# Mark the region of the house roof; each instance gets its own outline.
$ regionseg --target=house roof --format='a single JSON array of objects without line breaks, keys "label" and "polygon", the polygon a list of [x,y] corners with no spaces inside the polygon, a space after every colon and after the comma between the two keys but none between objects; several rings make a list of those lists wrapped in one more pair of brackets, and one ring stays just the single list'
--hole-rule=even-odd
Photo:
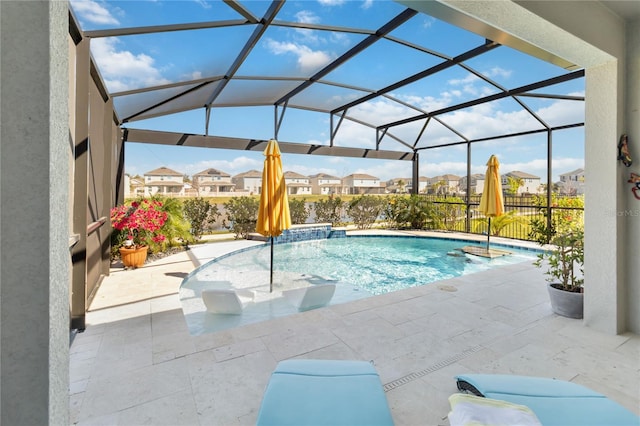
[{"label": "house roof", "polygon": [[261,178],[263,174],[259,171],[255,170],[249,170],[251,171],[244,172],[233,176],[234,180],[236,178]]},{"label": "house roof", "polygon": [[583,168],[579,168],[572,171],[560,174],[559,176],[570,176],[582,174],[584,173],[584,169]]},{"label": "house roof", "polygon": [[286,179],[309,179],[309,177],[292,171],[287,171],[283,173],[283,175],[285,178]]},{"label": "house roof", "polygon": [[213,168],[210,168],[205,170],[198,173],[194,174],[194,176],[209,175],[225,177],[230,177],[230,174],[223,172]]},{"label": "house roof", "polygon": [[338,177],[324,173],[317,173],[319,174],[311,175],[310,178],[319,179],[325,179],[338,180],[342,180],[340,179],[342,178]]},{"label": "house roof", "polygon": [[517,171],[512,171],[505,174],[503,175],[508,176],[510,176],[518,178],[527,179],[540,179],[540,177],[535,175],[530,174],[525,172]]},{"label": "house roof", "polygon": [[351,174],[345,177],[346,178],[356,179],[369,180],[379,180],[379,178],[367,174],[363,174],[355,173],[356,174]]},{"label": "house roof", "polygon": [[183,176],[183,174],[163,166],[164,167],[161,167],[145,173],[144,175],[147,176]]},{"label": "house roof", "polygon": [[456,181],[460,180],[460,176],[459,176],[452,174],[445,174],[443,175],[435,176],[429,180],[434,181],[442,181],[440,180],[449,181]]}]

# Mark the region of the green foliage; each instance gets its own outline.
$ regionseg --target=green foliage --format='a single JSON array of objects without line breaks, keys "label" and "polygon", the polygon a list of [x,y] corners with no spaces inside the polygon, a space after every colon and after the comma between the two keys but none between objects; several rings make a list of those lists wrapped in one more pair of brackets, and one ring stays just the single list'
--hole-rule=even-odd
[{"label": "green foliage", "polygon": [[212,205],[209,201],[202,198],[185,199],[183,208],[185,217],[189,222],[191,227],[190,232],[196,241],[201,239],[202,235],[207,230],[208,222],[215,221],[220,214],[216,205]]},{"label": "green foliage", "polygon": [[574,230],[584,230],[584,197],[560,197],[553,192],[551,200],[551,216],[549,219],[549,209],[547,209],[547,201],[546,196],[533,196],[532,202],[538,209],[539,215],[533,218],[530,223],[531,228],[528,237],[532,240],[541,244],[545,244],[549,243],[557,233],[564,233]]},{"label": "green foliage", "polygon": [[289,205],[290,213],[292,224],[305,224],[310,214],[310,209],[306,207],[306,199],[302,198],[289,198]]},{"label": "green foliage", "polygon": [[508,191],[512,194],[518,194],[518,192],[519,188],[523,186],[524,182],[522,178],[515,177],[511,176],[507,176],[507,183]]},{"label": "green foliage", "polygon": [[551,248],[538,256],[537,261],[533,264],[541,268],[546,263],[548,268],[545,273],[549,276],[547,280],[553,283],[559,283],[565,291],[579,292],[584,282],[583,276],[584,254],[584,211],[579,209],[584,207],[584,199],[580,197],[560,197],[556,194],[552,194],[552,207],[550,218],[545,197],[534,197],[534,203],[541,215],[531,220],[531,230],[528,237],[542,245],[549,243]]},{"label": "green foliage", "polygon": [[418,195],[413,194],[409,196],[390,197],[388,202],[383,211],[383,215],[390,225],[392,227],[401,229],[405,228],[414,229],[424,229],[428,221],[432,220],[433,212],[433,208],[431,203]]},{"label": "green foliage", "polygon": [[548,275],[547,281],[560,284],[563,290],[573,292],[580,292],[584,281],[583,277],[584,253],[584,232],[579,229],[558,233],[552,238],[551,242],[553,248],[545,252],[538,255],[538,259],[533,264],[541,268],[546,260],[548,268],[545,274]]},{"label": "green foliage", "polygon": [[[501,232],[508,227],[515,224],[527,224],[527,219],[519,215],[517,210],[511,210],[500,216],[491,218],[491,235],[495,236],[499,236]],[[488,218],[481,218],[476,221],[474,227],[474,232],[478,233],[485,232],[488,227]]]},{"label": "green foliage", "polygon": [[457,197],[439,197],[434,200],[430,216],[433,229],[437,229],[454,230],[459,220],[465,215],[467,206],[461,198]]},{"label": "green foliage", "polygon": [[150,251],[152,252],[165,250],[167,246],[172,246],[179,245],[178,241],[187,241],[191,235],[189,231],[190,227],[189,222],[184,218],[182,201],[172,197],[154,196],[151,198],[162,202],[162,210],[167,213],[167,220],[161,230],[161,231],[166,237],[166,243],[158,247],[152,245]]},{"label": "green foliage", "polygon": [[341,214],[344,203],[340,198],[330,195],[326,200],[319,200],[314,203],[314,209],[317,223],[330,223],[334,226],[341,224]]},{"label": "green foliage", "polygon": [[353,221],[358,229],[370,229],[382,211],[385,201],[378,197],[369,195],[362,195],[351,200],[348,205],[347,210],[347,214]]},{"label": "green foliage", "polygon": [[226,212],[226,217],[223,221],[223,226],[235,233],[235,239],[246,238],[250,232],[255,232],[259,206],[259,200],[254,197],[233,197],[223,204]]},{"label": "green foliage", "polygon": [[388,228],[396,229],[401,228],[401,224],[398,221],[403,204],[401,200],[407,197],[403,196],[392,196],[387,198],[387,202],[383,205],[382,214],[383,218],[386,220]]}]

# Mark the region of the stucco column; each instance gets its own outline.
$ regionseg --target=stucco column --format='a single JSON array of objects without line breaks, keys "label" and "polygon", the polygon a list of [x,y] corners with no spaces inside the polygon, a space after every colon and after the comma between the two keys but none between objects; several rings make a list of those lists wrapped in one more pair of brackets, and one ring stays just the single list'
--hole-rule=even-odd
[{"label": "stucco column", "polygon": [[[640,18],[626,25],[626,80],[624,80],[626,97],[625,106],[625,131],[630,139],[630,149],[633,162],[632,166],[628,168],[620,165],[622,182],[624,186],[623,191],[624,209],[622,217],[623,227],[622,231],[626,238],[623,254],[627,260],[625,268],[626,281],[629,285],[625,295],[626,311],[626,322],[630,331],[640,334],[640,308],[637,303],[640,299],[640,263],[637,259],[640,253],[640,201],[631,193],[632,185],[628,182],[631,171],[640,174],[640,77],[640,25]],[[635,193],[640,195],[640,190]]]},{"label": "stucco column", "polygon": [[619,72],[620,62],[616,59],[605,64],[588,68],[586,72],[585,139],[585,179],[587,184],[585,194],[585,296],[584,319],[585,325],[613,334],[624,330],[624,283],[623,266],[625,261],[622,250],[623,232],[617,213],[622,207],[620,194],[623,184],[619,178],[616,146],[622,125],[622,87]]},{"label": "stucco column", "polygon": [[68,119],[68,5],[66,1],[0,1],[0,87],[0,282],[0,425],[69,425],[68,387],[69,383],[69,210],[68,163],[70,153]]}]

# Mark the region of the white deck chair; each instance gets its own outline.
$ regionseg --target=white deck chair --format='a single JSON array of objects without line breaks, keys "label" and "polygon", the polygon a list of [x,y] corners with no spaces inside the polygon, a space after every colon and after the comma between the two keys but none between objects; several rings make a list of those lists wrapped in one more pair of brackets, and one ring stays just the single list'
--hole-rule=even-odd
[{"label": "white deck chair", "polygon": [[283,291],[283,295],[288,299],[290,303],[297,307],[301,311],[309,310],[323,306],[329,303],[335,292],[336,284],[321,284]]},{"label": "white deck chair", "polygon": [[254,292],[246,291],[237,291],[229,289],[205,289],[201,291],[201,296],[206,307],[209,312],[217,314],[230,314],[237,315],[241,314],[245,306],[249,303],[253,301]]}]

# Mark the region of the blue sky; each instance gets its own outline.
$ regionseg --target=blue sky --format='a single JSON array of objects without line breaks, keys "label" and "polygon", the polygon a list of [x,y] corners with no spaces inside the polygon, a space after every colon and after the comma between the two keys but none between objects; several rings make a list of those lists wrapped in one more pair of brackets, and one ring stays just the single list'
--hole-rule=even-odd
[{"label": "blue sky", "polygon": [[[186,81],[225,73],[228,67],[226,60],[242,46],[253,29],[245,26],[112,38],[96,38],[91,41],[92,53],[111,93],[179,81]],[[238,72],[239,75],[278,75],[303,76],[321,68],[361,40],[363,35],[287,28],[269,28]],[[72,0],[72,7],[84,30],[237,19],[239,15],[220,1],[198,0],[164,1],[116,1]],[[261,170],[264,157],[260,152],[254,152],[127,143],[125,172],[139,175],[163,165],[189,176],[211,167],[233,175],[252,169]],[[384,39],[357,59],[327,74],[326,79],[352,85],[379,88],[438,63],[440,59],[429,55],[419,54]],[[328,0],[289,0],[277,16],[283,20],[376,29],[405,7],[390,1]],[[427,111],[437,109],[495,93],[496,89],[463,68],[453,67],[447,71],[398,89],[391,94],[396,98]],[[508,98],[445,115],[443,119],[470,139],[537,128],[537,122],[514,101]],[[499,156],[502,173],[517,170],[540,176],[546,182],[546,134],[472,144],[472,173],[484,173],[486,161],[492,153]],[[561,74],[565,71],[503,46],[465,63],[506,88],[514,88]],[[384,179],[411,176],[411,162],[283,154],[284,169],[308,175],[322,172],[341,177],[354,173],[365,173]],[[418,44],[428,39],[428,47],[451,57],[482,44],[482,38],[420,13],[391,35]],[[273,107],[235,107],[214,109],[208,131],[212,135],[265,139],[274,137]],[[283,141],[328,145],[330,128],[328,115],[289,108],[277,139]],[[583,128],[554,132],[553,176],[584,166]],[[420,175],[430,177],[447,173],[466,175],[466,146],[420,151]],[[550,125],[584,121],[583,102],[527,98],[526,103]],[[203,108],[168,116],[129,123],[131,127],[203,134],[205,114]],[[377,98],[350,111],[353,117],[386,123],[410,116],[411,110]],[[347,120],[336,136],[335,145],[375,148],[375,130]],[[423,137],[434,144],[460,140],[443,126],[433,123]],[[542,93],[584,96],[583,79],[543,89]],[[328,88],[322,95],[329,104],[354,95],[336,88]],[[262,16],[270,1],[242,2],[253,13]],[[412,142],[420,125],[395,130],[401,138]],[[407,150],[392,139],[387,139],[380,148],[388,150]],[[220,33],[226,42],[215,44],[207,34],[215,31],[219,41]],[[265,86],[251,87],[248,82],[245,91],[259,90]],[[321,94],[304,94],[310,99]]]}]

